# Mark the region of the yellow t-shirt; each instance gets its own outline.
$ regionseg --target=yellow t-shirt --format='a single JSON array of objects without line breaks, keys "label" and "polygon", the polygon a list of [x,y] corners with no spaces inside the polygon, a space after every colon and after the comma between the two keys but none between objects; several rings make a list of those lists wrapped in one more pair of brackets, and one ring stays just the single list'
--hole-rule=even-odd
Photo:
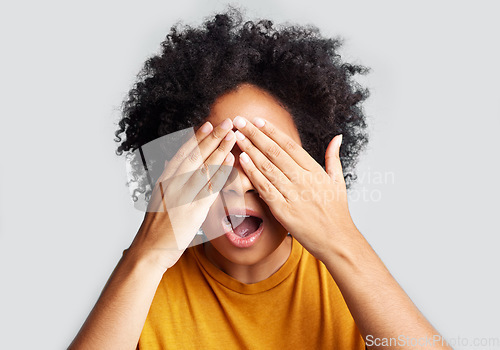
[{"label": "yellow t-shirt", "polygon": [[293,238],[291,254],[283,266],[266,280],[252,284],[242,283],[221,271],[206,258],[202,244],[188,248],[178,262],[164,274],[152,303],[139,342],[139,350],[158,349],[259,349],[339,349],[344,350],[365,349],[364,342],[339,290],[324,264],[315,258]]}]

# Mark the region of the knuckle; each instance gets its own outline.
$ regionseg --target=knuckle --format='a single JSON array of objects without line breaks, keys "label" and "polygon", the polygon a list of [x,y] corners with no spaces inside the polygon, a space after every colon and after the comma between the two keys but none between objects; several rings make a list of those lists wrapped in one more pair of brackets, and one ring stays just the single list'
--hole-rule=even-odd
[{"label": "knuckle", "polygon": [[298,183],[303,181],[305,176],[304,177],[304,173],[300,172],[294,172],[287,174],[287,175],[292,183]]},{"label": "knuckle", "polygon": [[219,152],[224,153],[226,152],[226,147],[225,145],[221,143],[217,149]]},{"label": "knuckle", "polygon": [[209,192],[209,193],[213,193],[214,190],[213,186],[214,188],[213,184],[210,180],[210,178],[207,182],[207,188]]},{"label": "knuckle", "polygon": [[268,161],[264,161],[262,164],[262,168],[265,172],[269,173],[273,172],[274,168],[272,163]]},{"label": "knuckle", "polygon": [[258,131],[254,128],[249,128],[248,132],[247,130],[248,134],[248,137],[251,138],[255,137],[255,136],[257,132]]},{"label": "knuckle", "polygon": [[296,150],[296,146],[297,147],[295,142],[291,140],[288,140],[285,145],[285,148],[287,152],[292,152]]},{"label": "knuckle", "polygon": [[273,126],[268,126],[266,131],[267,131],[268,136],[274,135],[276,132],[276,128]]},{"label": "knuckle", "polygon": [[175,160],[178,161],[182,161],[186,156],[186,152],[184,150],[180,149],[176,154],[175,156]]},{"label": "knuckle", "polygon": [[266,182],[260,186],[259,193],[263,193],[268,194],[272,193],[272,187],[271,183],[267,182]]},{"label": "knuckle", "polygon": [[247,153],[251,152],[252,148],[253,148],[252,144],[248,143],[244,145],[243,146],[243,151]]},{"label": "knuckle", "polygon": [[190,152],[189,159],[192,163],[196,163],[199,159],[200,158],[200,154],[197,152],[192,152],[191,154]]},{"label": "knuckle", "polygon": [[256,170],[253,168],[251,168],[247,170],[247,172],[250,178],[254,178],[255,172]]},{"label": "knuckle", "polygon": [[216,128],[212,133],[211,135],[212,139],[220,141],[224,135],[223,131],[220,129]]},{"label": "knuckle", "polygon": [[278,158],[280,156],[281,152],[278,146],[277,145],[273,145],[269,147],[267,151],[267,154],[274,158]]},{"label": "knuckle", "polygon": [[208,174],[209,170],[208,165],[205,163],[203,163],[201,167],[199,169],[200,174],[204,176],[207,174]]}]

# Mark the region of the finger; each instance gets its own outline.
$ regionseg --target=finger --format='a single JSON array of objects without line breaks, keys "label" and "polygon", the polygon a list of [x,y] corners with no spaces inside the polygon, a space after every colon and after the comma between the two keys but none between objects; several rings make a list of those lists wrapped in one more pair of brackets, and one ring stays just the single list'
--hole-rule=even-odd
[{"label": "finger", "polygon": [[258,169],[277,189],[282,195],[286,197],[292,182],[288,177],[284,175],[282,171],[269,159],[247,138],[238,130],[235,134],[239,148],[251,158],[252,162]]},{"label": "finger", "polygon": [[233,128],[232,120],[228,118],[222,122],[222,123],[215,127],[211,133],[200,142],[198,146],[189,153],[179,166],[174,174],[174,178],[171,183],[173,186],[175,182],[176,188],[180,188],[188,181],[191,176],[205,161],[220,144],[229,131]]},{"label": "finger", "polygon": [[339,154],[342,141],[342,134],[341,134],[334,137],[330,142],[326,150],[325,157],[325,169],[329,176],[335,180],[335,182],[343,182],[344,180],[343,174],[342,167]]},{"label": "finger", "polygon": [[281,192],[265,177],[255,165],[250,158],[245,152],[242,152],[239,157],[240,163],[243,169],[250,180],[257,190],[261,198],[268,203],[276,201],[280,201],[284,202],[285,198]]},{"label": "finger", "polygon": [[[306,170],[312,170],[320,166],[302,147],[289,136],[280,130],[268,121],[261,118],[254,118],[255,125],[244,118],[239,116],[234,119],[234,124],[238,130],[251,140],[266,156],[270,156],[272,160],[276,159],[276,165],[285,172],[293,175],[293,163],[296,163]],[[280,147],[278,148],[274,147],[270,140]]]},{"label": "finger", "polygon": [[[234,119],[234,124],[238,129],[241,134],[240,135],[248,137],[253,145],[259,149],[262,154],[279,168],[280,171],[290,180],[294,179],[297,174],[297,169],[298,165],[275,141],[270,138],[255,126],[244,118],[239,116]],[[248,155],[254,159],[252,153],[247,152]],[[257,160],[254,164],[260,164]]]},{"label": "finger", "polygon": [[189,140],[181,146],[171,160],[165,162],[165,168],[161,176],[159,177],[158,182],[164,182],[164,185],[166,185],[165,180],[171,178],[177,170],[180,165],[190,153],[197,148],[199,143],[207,137],[213,129],[213,127],[211,123],[207,121],[207,122],[203,124]]},{"label": "finger", "polygon": [[[224,138],[217,149],[212,152],[212,153],[191,176],[183,187],[183,191],[187,198],[194,199],[200,191],[214,175],[217,172],[235,144],[236,140],[234,133],[231,129]],[[232,156],[233,160],[234,156]]]},{"label": "finger", "polygon": [[206,183],[197,194],[193,200],[193,204],[195,202],[200,205],[211,205],[217,196],[219,192],[223,187],[232,171],[235,158],[233,154],[229,152],[224,159],[221,165],[215,173]]}]

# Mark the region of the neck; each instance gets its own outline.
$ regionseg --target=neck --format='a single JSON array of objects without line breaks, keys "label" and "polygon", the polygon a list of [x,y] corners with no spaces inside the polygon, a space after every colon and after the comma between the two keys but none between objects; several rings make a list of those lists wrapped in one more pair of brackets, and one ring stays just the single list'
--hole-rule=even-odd
[{"label": "neck", "polygon": [[206,258],[219,269],[242,283],[250,284],[259,282],[265,280],[277,271],[287,260],[291,253],[292,244],[292,240],[291,236],[286,236],[285,238],[275,251],[263,259],[256,263],[251,265],[243,265],[234,263],[226,259],[208,242],[204,244],[204,251]]}]

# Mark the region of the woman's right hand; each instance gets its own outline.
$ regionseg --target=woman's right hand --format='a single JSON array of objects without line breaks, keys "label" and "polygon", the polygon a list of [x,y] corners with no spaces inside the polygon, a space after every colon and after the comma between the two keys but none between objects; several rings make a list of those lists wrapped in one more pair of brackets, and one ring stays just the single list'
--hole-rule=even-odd
[{"label": "woman's right hand", "polygon": [[165,168],[155,185],[144,220],[136,236],[129,249],[128,254],[138,254],[142,258],[150,258],[163,272],[174,265],[192,240],[206,218],[211,206],[230,175],[234,161],[234,156],[230,152],[236,142],[231,119],[228,118],[214,128],[208,121],[179,149],[170,162],[166,162]]}]

